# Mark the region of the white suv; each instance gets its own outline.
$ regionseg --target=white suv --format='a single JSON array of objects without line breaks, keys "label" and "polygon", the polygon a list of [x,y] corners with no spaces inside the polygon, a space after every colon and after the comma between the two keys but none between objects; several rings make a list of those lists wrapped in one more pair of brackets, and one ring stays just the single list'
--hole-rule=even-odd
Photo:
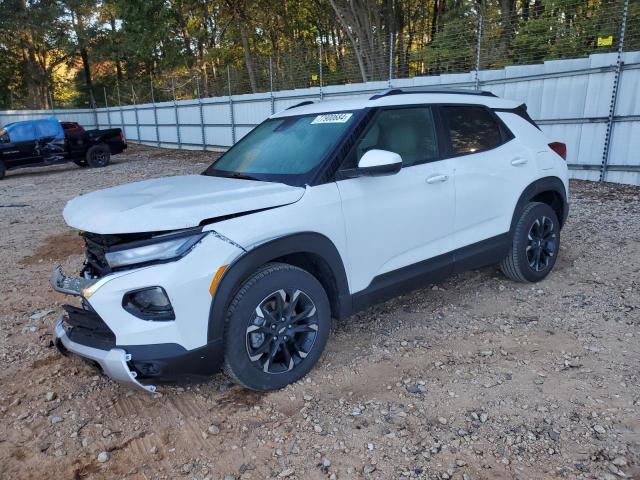
[{"label": "white suv", "polygon": [[568,212],[568,186],[565,144],[549,142],[526,113],[526,107],[485,92],[391,90],[371,98],[299,104],[270,117],[219,158],[203,174],[147,180],[82,195],[68,202],[63,214],[68,225],[79,230],[86,243],[86,263],[79,277],[67,277],[58,266],[51,279],[54,289],[81,297],[81,306],[67,306],[54,331],[58,346],[93,361],[110,377],[154,392],[156,382],[206,378],[222,368],[235,381],[254,390],[278,389],[303,377],[320,358],[329,335],[331,318],[341,318],[397,294],[466,270],[497,263],[511,280],[533,282],[541,280],[552,270],[559,250],[560,232]]}]

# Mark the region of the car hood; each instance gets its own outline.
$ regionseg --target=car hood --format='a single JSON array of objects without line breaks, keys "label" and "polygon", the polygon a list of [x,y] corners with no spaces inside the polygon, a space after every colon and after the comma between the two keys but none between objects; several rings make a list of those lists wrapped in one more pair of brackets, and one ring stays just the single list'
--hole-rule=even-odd
[{"label": "car hood", "polygon": [[197,175],[187,175],[147,180],[113,187],[78,196],[67,203],[63,213],[66,223],[73,228],[99,234],[115,234],[165,231],[198,226],[203,220],[295,203],[303,196],[305,189],[279,183]]}]

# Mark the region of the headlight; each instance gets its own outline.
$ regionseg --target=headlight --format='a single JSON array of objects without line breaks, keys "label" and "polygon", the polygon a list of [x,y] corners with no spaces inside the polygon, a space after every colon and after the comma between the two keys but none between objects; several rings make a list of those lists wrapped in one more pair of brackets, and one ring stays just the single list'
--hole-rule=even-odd
[{"label": "headlight", "polygon": [[105,255],[106,259],[111,268],[115,268],[129,265],[146,263],[156,261],[167,261],[179,258],[183,256],[191,250],[207,233],[198,232],[197,234],[174,236],[166,239],[160,238],[154,239],[150,241],[132,243],[117,250],[108,251]]}]

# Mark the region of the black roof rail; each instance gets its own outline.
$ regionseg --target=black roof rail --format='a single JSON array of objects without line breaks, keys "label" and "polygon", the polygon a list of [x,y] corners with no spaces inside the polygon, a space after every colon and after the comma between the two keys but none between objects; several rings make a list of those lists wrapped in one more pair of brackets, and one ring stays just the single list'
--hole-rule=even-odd
[{"label": "black roof rail", "polygon": [[406,94],[447,94],[468,95],[472,95],[492,97],[496,97],[496,95],[489,91],[459,89],[441,88],[418,89],[410,90],[395,88],[397,89],[390,89],[374,95],[368,99],[373,100],[388,96]]},{"label": "black roof rail", "polygon": [[291,106],[285,109],[288,110],[293,109],[299,107],[315,103],[315,102],[311,100],[306,100],[308,101],[303,101],[297,104]]}]

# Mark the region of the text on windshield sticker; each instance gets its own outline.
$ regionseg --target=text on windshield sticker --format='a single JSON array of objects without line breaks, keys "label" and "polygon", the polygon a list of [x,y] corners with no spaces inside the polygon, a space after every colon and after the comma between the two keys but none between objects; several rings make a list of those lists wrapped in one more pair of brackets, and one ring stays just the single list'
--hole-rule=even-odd
[{"label": "text on windshield sticker", "polygon": [[311,124],[316,124],[339,123],[345,123],[352,117],[352,113],[336,113],[332,114],[325,114],[319,115],[315,117]]}]

